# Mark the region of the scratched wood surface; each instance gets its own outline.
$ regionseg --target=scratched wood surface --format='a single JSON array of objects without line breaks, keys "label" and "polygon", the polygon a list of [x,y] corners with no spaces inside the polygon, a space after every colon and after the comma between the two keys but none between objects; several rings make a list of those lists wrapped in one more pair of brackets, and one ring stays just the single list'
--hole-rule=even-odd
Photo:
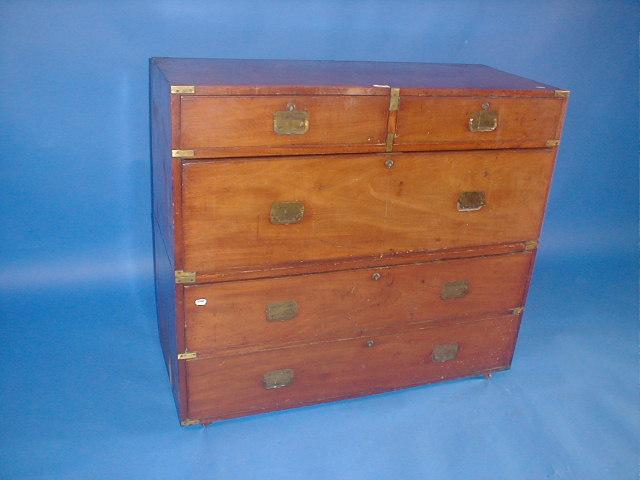
[{"label": "scratched wood surface", "polygon": [[[528,253],[407,265],[248,281],[186,286],[184,297],[186,328],[186,348],[197,353],[199,357],[227,352],[249,351],[323,340],[351,338],[402,328],[412,324],[434,322],[453,318],[505,312],[522,305],[533,254]],[[285,320],[269,321],[267,307],[284,301],[295,302],[297,314]],[[441,298],[446,283],[465,281],[469,292],[458,298]]]},{"label": "scratched wood surface", "polygon": [[[416,328],[396,334],[375,336],[350,340],[309,344],[303,346],[187,362],[189,401],[188,414],[190,418],[209,421],[241,415],[289,408],[302,405],[368,394],[476,374],[487,371],[508,368],[519,322],[519,316],[509,315],[464,322],[452,321],[420,329]],[[293,384],[275,389],[264,389],[263,378],[265,373],[281,369],[293,369]],[[459,344],[457,358],[442,362],[434,361],[432,354],[437,345]]]},{"label": "scratched wood surface", "polygon": [[[529,240],[538,238],[555,152],[550,149],[537,150],[456,152],[388,155],[359,155],[290,157],[189,162],[184,165],[182,202],[185,270],[201,272],[223,271],[235,267],[253,268],[391,253],[498,244]],[[304,203],[304,217],[300,223],[289,225],[273,225],[270,220],[271,205],[278,201],[299,201]],[[486,206],[477,211],[458,211],[457,205],[461,192],[480,191],[486,195]],[[391,159],[394,163],[391,169],[386,162]]]}]

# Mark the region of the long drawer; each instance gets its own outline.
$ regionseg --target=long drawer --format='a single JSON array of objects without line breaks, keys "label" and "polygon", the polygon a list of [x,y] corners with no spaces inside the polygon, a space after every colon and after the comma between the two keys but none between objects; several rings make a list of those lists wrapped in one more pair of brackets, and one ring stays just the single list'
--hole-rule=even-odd
[{"label": "long drawer", "polygon": [[291,344],[351,338],[402,328],[408,325],[490,313],[503,313],[522,305],[532,258],[530,252],[499,256],[445,261],[381,268],[355,270],[267,279],[186,286],[184,292],[186,349],[201,355],[206,352],[243,351],[285,346]]},{"label": "long drawer", "polygon": [[515,314],[464,322],[452,321],[436,326],[407,330],[401,333],[367,338],[311,344],[304,346],[233,356],[187,361],[188,413],[189,419],[214,420],[368,394],[466,376],[506,368],[510,365],[519,319]]},{"label": "long drawer", "polygon": [[222,272],[237,269],[262,269],[309,262],[497,244],[530,240],[538,237],[554,160],[554,151],[549,149],[379,155],[357,155],[232,159],[186,162],[182,171],[183,270],[200,272]]}]

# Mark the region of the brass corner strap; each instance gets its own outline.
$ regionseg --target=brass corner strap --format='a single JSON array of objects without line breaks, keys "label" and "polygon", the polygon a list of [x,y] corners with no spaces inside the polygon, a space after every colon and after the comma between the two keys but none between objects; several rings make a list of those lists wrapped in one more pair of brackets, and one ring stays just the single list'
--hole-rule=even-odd
[{"label": "brass corner strap", "polygon": [[538,245],[538,242],[534,240],[530,240],[532,241],[528,241],[524,242],[524,251],[531,251],[536,249]]},{"label": "brass corner strap", "polygon": [[178,149],[176,150],[172,150],[172,156],[173,158],[177,158],[194,157],[195,153],[194,150],[182,150]]},{"label": "brass corner strap", "polygon": [[202,422],[200,420],[194,419],[185,419],[180,422],[181,426],[193,426],[198,425]]},{"label": "brass corner strap", "polygon": [[545,145],[548,147],[556,147],[560,145],[560,140],[558,139],[554,139],[550,140],[547,140]]},{"label": "brass corner strap", "polygon": [[511,310],[513,315],[517,316],[521,315],[524,310],[524,307],[516,307]]},{"label": "brass corner strap", "polygon": [[569,96],[571,92],[568,90],[555,90],[554,92],[554,96],[557,97],[569,97]]},{"label": "brass corner strap", "polygon": [[175,283],[177,284],[196,283],[196,272],[192,272],[180,270],[175,270]]},{"label": "brass corner strap", "polygon": [[178,360],[187,360],[196,359],[197,357],[197,352],[192,352],[186,351],[182,353],[179,353],[177,356]]},{"label": "brass corner strap", "polygon": [[194,94],[195,92],[195,86],[187,85],[172,85],[170,88],[171,93],[174,94]]}]

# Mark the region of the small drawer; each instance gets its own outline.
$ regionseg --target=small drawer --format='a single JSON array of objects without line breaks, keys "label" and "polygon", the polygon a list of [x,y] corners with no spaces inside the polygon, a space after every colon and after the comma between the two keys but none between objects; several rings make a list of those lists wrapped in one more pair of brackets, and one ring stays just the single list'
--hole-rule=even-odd
[{"label": "small drawer", "polygon": [[550,149],[524,149],[502,151],[436,152],[415,154],[315,156],[194,161],[185,164],[182,171],[183,269],[200,273],[268,269],[280,266],[309,264],[317,262],[520,242],[538,238],[554,161],[554,151]]},{"label": "small drawer", "polygon": [[184,292],[186,350],[199,354],[257,350],[302,343],[360,337],[403,328],[411,324],[426,323],[467,316],[472,317],[492,313],[503,313],[522,305],[532,258],[529,252],[483,258],[464,259],[373,269],[367,269],[257,280],[186,286]]},{"label": "small drawer", "polygon": [[202,157],[312,153],[351,151],[384,151],[385,146],[389,105],[389,97],[382,95],[320,95],[316,96],[298,95],[279,95],[275,96],[182,96],[180,107],[180,149],[193,151],[189,156]]},{"label": "small drawer", "polygon": [[558,98],[505,98],[473,97],[435,97],[401,96],[397,120],[396,137],[394,143],[394,151],[470,149],[527,148],[557,146],[563,115],[563,109],[566,99]]},{"label": "small drawer", "polygon": [[451,321],[444,325],[408,330],[398,334],[314,344],[235,356],[206,358],[187,362],[188,418],[209,421],[368,394],[467,376],[507,368],[510,364],[519,320],[519,316],[509,315],[465,322]]}]

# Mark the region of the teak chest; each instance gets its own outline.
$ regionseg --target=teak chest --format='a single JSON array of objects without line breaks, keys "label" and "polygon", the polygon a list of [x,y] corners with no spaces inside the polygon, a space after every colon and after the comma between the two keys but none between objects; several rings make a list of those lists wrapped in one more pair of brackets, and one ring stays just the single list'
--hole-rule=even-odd
[{"label": "teak chest", "polygon": [[506,369],[511,363],[532,269],[566,109],[569,92],[480,65],[191,59],[158,58],[150,60],[155,278],[160,337],[180,420],[187,425],[363,395]]}]

